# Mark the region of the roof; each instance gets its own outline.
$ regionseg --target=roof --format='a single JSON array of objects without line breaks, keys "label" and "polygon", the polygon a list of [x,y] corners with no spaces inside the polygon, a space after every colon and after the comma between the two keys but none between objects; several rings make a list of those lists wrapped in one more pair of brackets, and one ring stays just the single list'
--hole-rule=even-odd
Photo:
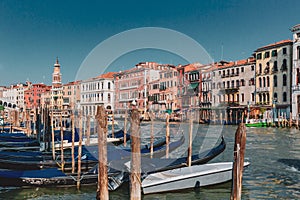
[{"label": "roof", "polygon": [[220,69],[227,68],[235,66],[240,66],[254,63],[255,62],[255,58],[253,57],[249,57],[251,58],[236,61],[224,62],[222,63],[224,64],[219,64],[218,67]]},{"label": "roof", "polygon": [[288,39],[286,40],[282,40],[278,42],[273,43],[259,48],[254,52],[257,52],[269,49],[278,47],[283,46],[294,43],[291,41],[293,40]]},{"label": "roof", "polygon": [[97,77],[98,78],[105,78],[103,79],[108,78],[114,78],[114,75],[118,72],[110,72],[103,74]]}]

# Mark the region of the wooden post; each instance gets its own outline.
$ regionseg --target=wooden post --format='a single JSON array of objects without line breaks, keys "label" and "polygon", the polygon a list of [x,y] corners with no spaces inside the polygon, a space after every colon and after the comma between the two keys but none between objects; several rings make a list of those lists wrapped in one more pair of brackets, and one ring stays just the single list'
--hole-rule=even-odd
[{"label": "wooden post", "polygon": [[290,112],[289,123],[289,127],[292,128],[292,112]]},{"label": "wooden post", "polygon": [[54,131],[53,116],[53,111],[52,109],[51,116],[51,129],[52,143],[52,152],[53,160],[55,160],[55,146],[54,135]]},{"label": "wooden post", "polygon": [[166,121],[166,158],[169,158],[169,142],[170,136],[169,121],[169,116],[170,118],[169,114],[167,114]]},{"label": "wooden post", "polygon": [[241,198],[242,184],[242,179],[244,164],[244,160],[246,141],[246,128],[244,124],[245,123],[240,123],[236,132],[235,136],[234,155],[234,160],[232,174],[233,172],[232,178],[233,176],[232,187],[231,196],[231,200],[240,200]]},{"label": "wooden post", "polygon": [[71,150],[72,162],[72,173],[75,173],[75,156],[74,158],[75,150],[75,122],[74,113],[72,113],[71,116],[72,132],[72,146]]},{"label": "wooden post", "polygon": [[296,128],[299,129],[299,124],[298,113],[296,116]]},{"label": "wooden post", "polygon": [[82,149],[82,137],[83,133],[82,135],[83,129],[83,122],[82,118],[83,118],[81,111],[79,111],[79,141],[78,150],[78,154],[77,169],[78,169],[77,172],[77,189],[81,188],[80,187],[80,183],[81,171],[81,165]]},{"label": "wooden post", "polygon": [[96,115],[98,127],[98,152],[99,156],[98,173],[98,184],[97,195],[97,199],[105,200],[109,200],[108,185],[107,162],[107,115],[105,110],[103,106],[98,106],[97,109],[97,115]]},{"label": "wooden post", "polygon": [[61,145],[61,170],[64,171],[64,139],[63,130],[62,117],[62,113],[60,116],[60,129]]},{"label": "wooden post", "polygon": [[86,139],[87,137],[86,144],[87,146],[90,145],[90,116],[87,116],[87,130]]},{"label": "wooden post", "polygon": [[220,122],[222,126],[223,124],[222,119],[223,121],[222,116],[222,110],[220,113]]},{"label": "wooden post", "polygon": [[114,138],[114,115],[112,111],[112,138]]},{"label": "wooden post", "polygon": [[150,146],[150,156],[152,159],[153,155],[153,149],[154,135],[154,115],[152,111],[150,116],[151,118],[151,131],[150,135],[151,133]]},{"label": "wooden post", "polygon": [[192,114],[190,110],[190,114],[189,127],[189,136],[188,151],[188,157],[187,164],[190,168],[192,160],[192,158],[191,160],[192,154],[192,142],[193,126],[193,121],[191,116]]},{"label": "wooden post", "polygon": [[126,147],[126,144],[127,140],[126,142],[127,136],[126,137],[127,133],[127,121],[128,113],[127,108],[125,108],[125,112],[124,127],[124,138],[123,139],[124,143],[124,147]]},{"label": "wooden post", "polygon": [[141,174],[140,176],[141,170],[141,158],[140,151],[141,153],[140,146],[140,119],[139,112],[137,109],[133,109],[131,115],[131,151],[132,149],[131,158],[131,164],[130,185],[130,199],[133,200],[137,200],[141,199]]}]

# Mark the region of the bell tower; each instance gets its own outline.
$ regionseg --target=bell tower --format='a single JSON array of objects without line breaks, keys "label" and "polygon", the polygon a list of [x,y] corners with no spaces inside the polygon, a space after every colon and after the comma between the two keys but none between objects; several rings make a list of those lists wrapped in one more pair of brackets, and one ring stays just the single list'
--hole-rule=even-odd
[{"label": "bell tower", "polygon": [[58,58],[56,58],[56,62],[55,62],[53,71],[52,75],[52,79],[51,98],[51,107],[54,115],[59,114],[62,112],[63,100],[63,94],[62,79],[62,75],[60,71],[60,66]]}]

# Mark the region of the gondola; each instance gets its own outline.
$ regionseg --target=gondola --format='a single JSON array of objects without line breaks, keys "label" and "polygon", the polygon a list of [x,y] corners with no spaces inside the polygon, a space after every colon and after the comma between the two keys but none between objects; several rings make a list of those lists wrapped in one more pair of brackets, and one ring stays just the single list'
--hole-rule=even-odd
[{"label": "gondola", "polygon": [[[10,157],[6,156],[1,157],[0,153],[0,169],[27,170],[31,170],[49,168],[53,168],[57,167],[61,165],[60,160],[61,159],[57,159],[57,161],[51,160],[38,160],[34,156],[31,158],[24,158],[18,157],[20,158],[13,157],[13,154],[10,154]],[[85,168],[87,170],[94,166],[98,160],[98,146],[82,146],[82,164]],[[108,161],[115,160],[126,159],[130,159],[131,153],[130,148],[121,148],[117,146],[112,145],[108,145],[107,151]],[[164,144],[165,142],[158,141],[154,146],[153,151],[153,155],[156,157],[162,157],[165,153],[166,146]],[[169,145],[170,152],[178,147],[184,143],[184,135],[177,141],[171,142]],[[150,151],[149,145],[145,145],[141,147],[141,153],[143,157],[149,155]],[[65,167],[70,169],[71,165],[71,157],[70,152],[65,152],[69,159],[65,161]],[[74,156],[77,157],[78,147],[76,147]],[[79,159],[75,159],[76,161]],[[20,155],[20,153],[17,154]]]}]

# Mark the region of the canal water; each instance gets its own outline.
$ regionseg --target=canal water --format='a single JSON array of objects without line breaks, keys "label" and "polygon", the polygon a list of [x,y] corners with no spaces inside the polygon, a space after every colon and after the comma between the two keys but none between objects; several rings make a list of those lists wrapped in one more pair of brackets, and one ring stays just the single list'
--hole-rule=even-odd
[{"label": "canal water", "polygon": [[[300,199],[300,131],[295,129],[275,128],[247,128],[246,154],[244,158],[252,164],[244,170],[242,197],[243,200],[254,199]],[[82,187],[79,191],[75,188],[29,188],[25,189],[15,188],[0,188],[0,199],[33,199],[42,200],[47,199],[58,200],[95,199],[96,193],[96,186]],[[233,157],[233,153],[234,137],[237,126],[201,125],[194,125],[193,130],[193,153],[197,153],[213,146],[217,143],[220,135],[224,135],[227,145],[226,151],[210,162],[232,161]],[[227,182],[216,186],[158,194],[143,195],[141,199],[148,200],[165,200],[200,199],[211,200],[230,199],[231,187],[231,183]],[[187,143],[188,124],[182,124],[178,127],[177,125],[171,125],[171,131],[172,140],[178,139],[182,133],[186,135],[185,144],[170,154],[170,157],[178,157],[186,155]],[[129,183],[123,185],[117,190],[109,193],[111,199],[129,199]],[[145,124],[141,127],[144,144],[149,142],[150,124]],[[155,123],[154,128],[156,135],[163,136],[165,131],[163,123]]]}]

